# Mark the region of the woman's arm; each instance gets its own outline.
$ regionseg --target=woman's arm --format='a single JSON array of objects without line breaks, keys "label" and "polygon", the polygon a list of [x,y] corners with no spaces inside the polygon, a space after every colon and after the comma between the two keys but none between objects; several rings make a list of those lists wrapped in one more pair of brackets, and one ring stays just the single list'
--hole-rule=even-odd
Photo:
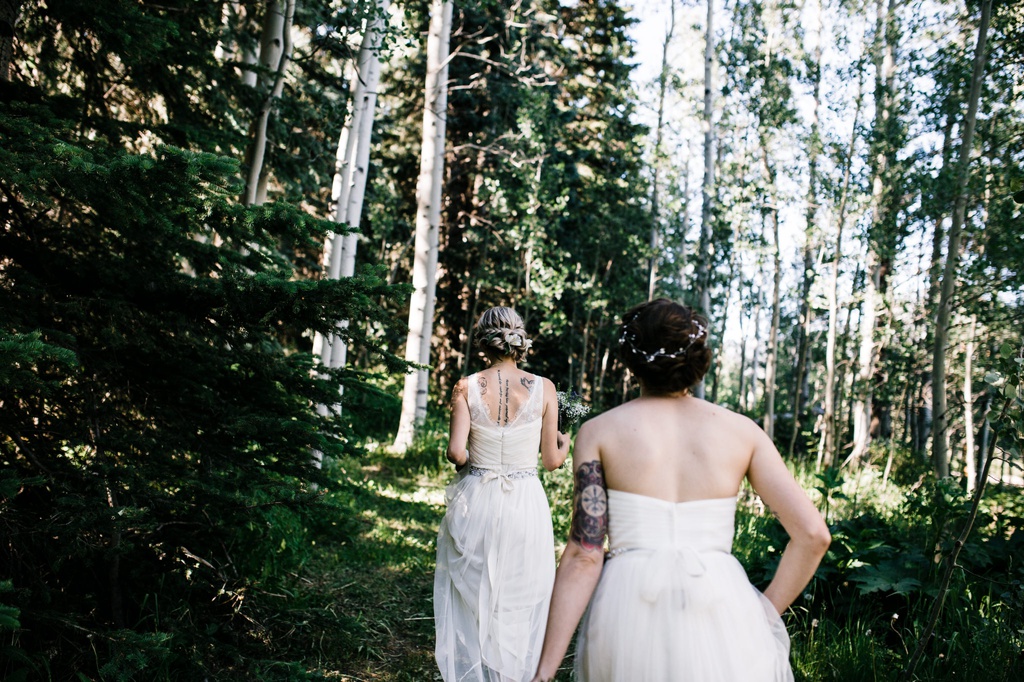
[{"label": "woman's arm", "polygon": [[542,653],[534,682],[547,682],[553,679],[566,652],[574,632],[599,581],[604,559],[604,541],[607,530],[608,517],[607,496],[603,471],[591,430],[585,424],[578,435],[574,457],[575,475],[574,508],[569,541],[558,566],[550,607]]},{"label": "woman's arm", "polygon": [[462,378],[453,389],[450,405],[450,417],[449,440],[446,458],[460,468],[468,462],[467,444],[471,421],[467,398],[468,378]]},{"label": "woman's arm", "polygon": [[558,431],[558,407],[556,389],[553,383],[549,379],[543,378],[544,394],[544,402],[542,418],[541,441],[541,455],[542,463],[546,470],[552,471],[562,465],[569,452],[570,439]]},{"label": "woman's arm", "polygon": [[831,541],[830,531],[818,511],[789,471],[771,440],[754,424],[757,434],[755,447],[747,475],[752,486],[766,504],[778,517],[790,538],[774,577],[764,593],[781,615],[801,593],[813,576]]}]

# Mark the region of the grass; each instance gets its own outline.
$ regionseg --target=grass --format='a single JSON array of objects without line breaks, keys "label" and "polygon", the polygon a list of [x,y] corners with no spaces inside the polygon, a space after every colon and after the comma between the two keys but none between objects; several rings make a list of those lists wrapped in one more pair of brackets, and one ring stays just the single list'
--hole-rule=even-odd
[{"label": "grass", "polygon": [[[436,430],[403,457],[370,445],[370,456],[331,463],[327,472],[337,484],[325,492],[343,530],[317,548],[298,585],[322,597],[316,605],[299,603],[294,614],[305,649],[308,676],[336,680],[422,681],[440,679],[433,661],[432,585],[437,527],[444,513],[444,488],[453,473],[443,458],[443,438]],[[956,528],[965,497],[955,491],[929,488],[925,477],[882,483],[880,468],[869,466],[852,475],[821,477],[801,469],[795,473],[832,524],[835,542],[815,580],[786,616],[792,639],[792,661],[797,680],[818,681],[897,680],[912,650],[935,591],[937,565],[930,558]],[[1024,680],[1024,626],[1021,614],[1021,503],[1019,491],[994,492],[978,531],[962,554],[964,569],[948,597],[942,622],[916,677],[921,680]],[[774,570],[786,541],[785,533],[749,489],[738,507],[735,552],[754,583],[763,589]],[[551,503],[558,552],[567,534],[571,507],[571,474],[568,468],[541,475]],[[571,659],[567,659],[557,680],[570,681]]]}]

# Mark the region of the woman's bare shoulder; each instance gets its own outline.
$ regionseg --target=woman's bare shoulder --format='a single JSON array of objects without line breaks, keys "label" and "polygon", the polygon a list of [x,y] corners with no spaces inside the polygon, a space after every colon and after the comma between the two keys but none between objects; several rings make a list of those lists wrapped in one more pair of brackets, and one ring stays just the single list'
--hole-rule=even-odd
[{"label": "woman's bare shoulder", "polygon": [[605,430],[614,430],[620,428],[621,424],[626,423],[631,419],[630,415],[634,413],[635,408],[634,401],[630,401],[604,411],[594,416],[587,419],[580,428],[587,427],[588,431],[595,433]]},{"label": "woman's bare shoulder", "polygon": [[749,417],[733,410],[726,406],[699,399],[695,399],[694,404],[706,417],[724,422],[735,428],[752,429],[756,429],[760,430],[760,427]]}]

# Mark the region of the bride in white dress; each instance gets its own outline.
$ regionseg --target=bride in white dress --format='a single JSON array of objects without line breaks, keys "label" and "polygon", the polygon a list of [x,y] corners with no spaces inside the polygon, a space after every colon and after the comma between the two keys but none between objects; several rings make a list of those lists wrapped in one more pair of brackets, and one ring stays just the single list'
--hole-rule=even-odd
[{"label": "bride in white dress", "polygon": [[460,474],[446,490],[447,510],[439,530],[434,590],[435,656],[445,682],[526,682],[531,678],[539,659],[555,571],[555,554],[550,508],[537,474],[538,451],[546,469],[552,470],[564,463],[570,442],[558,432],[556,392],[551,380],[524,372],[517,367],[531,345],[519,315],[511,308],[492,308],[482,315],[475,331],[476,343],[491,363],[488,369],[461,380],[453,391],[448,459],[456,464]]},{"label": "bride in white dress", "polygon": [[[577,435],[573,457],[575,470],[574,513],[569,541],[559,564],[541,660],[534,681],[552,681],[586,608],[578,636],[575,669],[580,682],[780,682],[793,679],[789,658],[789,638],[780,616],[810,581],[829,544],[830,534],[819,513],[789,472],[770,439],[753,421],[691,395],[689,389],[701,380],[711,361],[706,345],[707,323],[689,308],[662,298],[636,307],[625,315],[619,344],[623,360],[642,385],[640,397],[588,421]],[[755,589],[731,552],[737,494],[744,477],[778,517],[791,539],[764,595]],[[610,543],[607,556],[603,547],[606,535]]]}]

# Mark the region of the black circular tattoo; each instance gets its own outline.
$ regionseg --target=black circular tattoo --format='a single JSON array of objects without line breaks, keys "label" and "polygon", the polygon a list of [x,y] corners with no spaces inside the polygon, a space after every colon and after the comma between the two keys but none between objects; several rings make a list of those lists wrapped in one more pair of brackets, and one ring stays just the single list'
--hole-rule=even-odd
[{"label": "black circular tattoo", "polygon": [[604,488],[596,484],[590,484],[585,487],[582,492],[580,498],[581,504],[583,509],[587,515],[598,517],[603,516],[607,510],[607,498]]}]

